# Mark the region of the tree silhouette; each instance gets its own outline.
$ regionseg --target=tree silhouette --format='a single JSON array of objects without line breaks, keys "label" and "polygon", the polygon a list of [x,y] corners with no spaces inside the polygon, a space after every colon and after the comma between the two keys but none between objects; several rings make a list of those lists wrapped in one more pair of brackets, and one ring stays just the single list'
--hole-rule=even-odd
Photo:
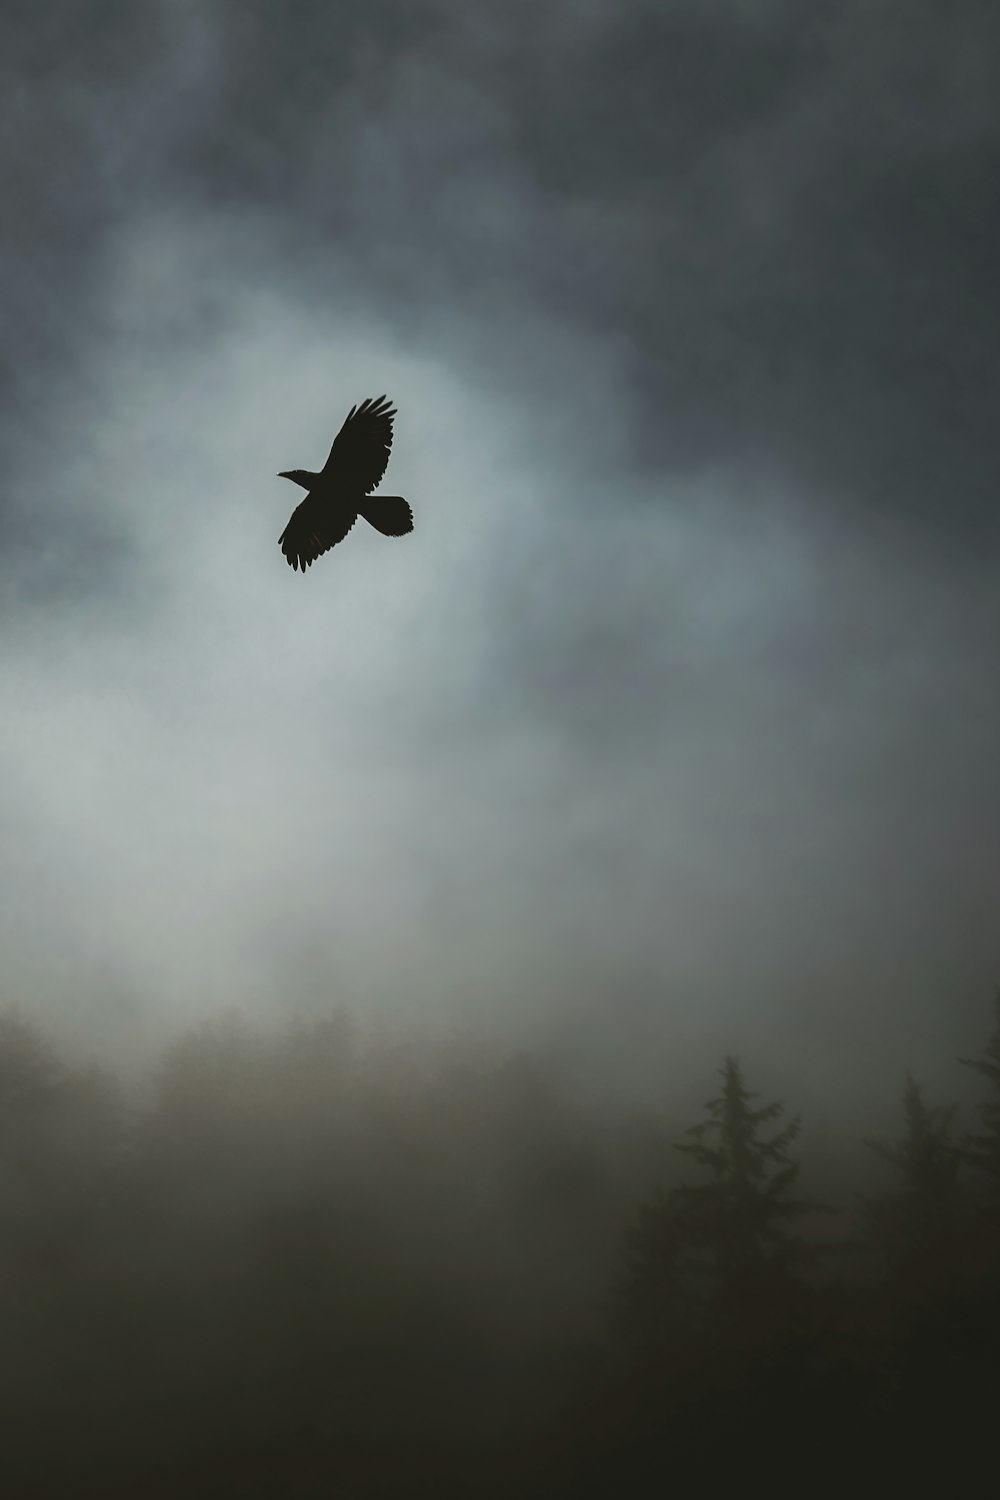
[{"label": "tree silhouette", "polygon": [[62,1065],[44,1036],[14,1010],[0,1015],[0,1274],[8,1264],[19,1264],[21,1274],[41,1281],[53,1267],[68,1267],[100,1226],[101,1206],[110,1190],[117,1169],[120,1126],[118,1100],[112,1084],[101,1072],[73,1070]]},{"label": "tree silhouette", "polygon": [[959,1153],[952,1132],[955,1106],[931,1106],[926,1103],[919,1083],[907,1072],[904,1089],[904,1130],[899,1140],[888,1145],[869,1140],[864,1143],[895,1170],[896,1186],[887,1192],[863,1198],[861,1206],[866,1232],[889,1266],[899,1269],[941,1247],[943,1239],[954,1230],[960,1210]]},{"label": "tree silhouette", "polygon": [[722,1093],[706,1103],[707,1119],[687,1129],[689,1139],[675,1146],[708,1174],[708,1181],[677,1186],[642,1206],[626,1245],[628,1288],[643,1306],[644,1315],[665,1323],[687,1322],[691,1309],[741,1310],[764,1292],[786,1285],[808,1258],[808,1249],[790,1225],[814,1206],[789,1196],[800,1170],[789,1151],[801,1128],[798,1116],[768,1135],[766,1128],[779,1120],[785,1107],[779,1102],[755,1106],[756,1095],[747,1090],[738,1060],[731,1056],[724,1061]]},{"label": "tree silhouette", "polygon": [[[624,1337],[618,1344],[622,1384],[630,1393],[617,1444],[630,1455],[629,1483],[641,1473],[657,1473],[660,1489],[679,1478],[715,1492],[732,1479],[731,1465],[774,1464],[774,1412],[783,1414],[782,1457],[819,1440],[813,1414],[828,1407],[817,1383],[815,1292],[800,1274],[813,1255],[795,1221],[817,1206],[792,1196],[799,1168],[791,1152],[801,1126],[798,1117],[785,1120],[782,1102],[761,1103],[746,1086],[738,1060],[725,1057],[720,1094],[706,1102],[704,1116],[675,1147],[697,1170],[701,1180],[678,1184],[642,1204],[625,1242]],[[614,1488],[605,1470],[606,1491]]]},{"label": "tree silhouette", "polygon": [[998,1308],[995,1269],[997,1241],[969,1212],[960,1166],[968,1154],[953,1133],[955,1106],[927,1104],[918,1082],[907,1073],[903,1092],[903,1134],[892,1144],[864,1143],[892,1168],[895,1182],[884,1193],[860,1199],[863,1228],[881,1263],[862,1303],[866,1310],[868,1402],[887,1450],[898,1445],[917,1468],[935,1449],[941,1434],[950,1433],[955,1455],[975,1469],[968,1453],[991,1424],[996,1392],[994,1361]]},{"label": "tree silhouette", "polygon": [[992,1035],[979,1058],[959,1058],[962,1065],[973,1070],[986,1080],[990,1088],[990,1095],[978,1108],[982,1124],[980,1131],[966,1133],[961,1137],[960,1147],[963,1158],[976,1170],[985,1191],[985,1209],[992,1218],[1000,1217],[1000,987],[994,997],[995,1026]]}]

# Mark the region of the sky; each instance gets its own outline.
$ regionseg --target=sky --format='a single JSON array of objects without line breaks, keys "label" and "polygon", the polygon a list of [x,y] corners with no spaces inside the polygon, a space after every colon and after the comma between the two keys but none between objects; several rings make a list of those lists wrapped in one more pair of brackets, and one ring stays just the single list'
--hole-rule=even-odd
[{"label": "sky", "polygon": [[[3,18],[0,160],[4,197],[0,386],[0,917],[5,997],[83,1053],[131,1064],[176,1030],[234,1004],[272,1021],[332,1003],[405,1027],[469,1029],[548,1052],[596,1097],[653,1102],[671,1092],[698,1100],[725,1050],[739,1052],[750,1080],[811,1114],[872,1111],[909,1067],[948,1098],[965,1082],[953,1056],[978,1050],[1000,972],[1000,773],[997,366],[1000,337],[1000,16],[989,0],[912,1],[518,0],[488,8],[435,0],[72,3],[13,0]],[[398,541],[359,528],[304,576],[287,568],[276,542],[298,497],[278,470],[319,467],[349,406],[385,391],[399,409],[385,488],[411,501],[416,530]]]}]

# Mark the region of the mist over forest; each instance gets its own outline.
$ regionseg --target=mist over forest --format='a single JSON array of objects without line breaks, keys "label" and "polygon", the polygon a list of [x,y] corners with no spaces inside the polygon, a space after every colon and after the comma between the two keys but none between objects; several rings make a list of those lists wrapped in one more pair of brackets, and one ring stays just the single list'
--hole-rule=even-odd
[{"label": "mist over forest", "polygon": [[[6,0],[0,22],[0,640],[0,1500],[158,1496],[636,1496],[843,1485],[881,1495],[943,1463],[945,1493],[965,1485],[998,1396],[996,1019],[989,1000],[1000,978],[999,444],[1000,8],[985,0],[511,0],[490,7],[447,0],[46,0]],[[283,475],[319,470],[350,408],[384,393],[397,412],[383,489],[406,499],[414,530],[392,537],[360,524],[304,573],[289,569],[279,544],[299,491]]]},{"label": "mist over forest", "polygon": [[723,1058],[696,1119],[679,1120],[667,1092],[661,1109],[594,1115],[543,1060],[454,1037],[429,1043],[359,1029],[345,1009],[265,1032],[233,1011],[181,1035],[159,1057],[140,1102],[109,1072],[72,1066],[16,1011],[0,1019],[3,1385],[5,1494],[25,1495],[497,1494],[656,1494],[673,1482],[721,1488],[762,1466],[782,1486],[823,1453],[823,1482],[844,1481],[862,1464],[874,1484],[916,1480],[934,1463],[969,1481],[991,1445],[1000,1306],[1000,993],[991,1035],[958,1066],[974,1080],[969,1109],[929,1098],[917,1079],[886,1079],[896,1118],[889,1139],[837,1141],[838,1160],[810,1160],[808,1123],[777,1100],[760,1099],[738,1058]]}]

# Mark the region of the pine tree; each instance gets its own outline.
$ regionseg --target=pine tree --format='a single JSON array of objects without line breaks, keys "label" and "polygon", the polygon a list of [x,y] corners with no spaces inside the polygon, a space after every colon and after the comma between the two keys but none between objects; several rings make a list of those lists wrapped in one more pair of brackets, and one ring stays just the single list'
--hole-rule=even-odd
[{"label": "pine tree", "polygon": [[712,1174],[708,1183],[677,1188],[676,1202],[695,1242],[699,1239],[714,1261],[723,1287],[739,1291],[766,1272],[788,1272],[804,1257],[801,1242],[787,1226],[810,1206],[788,1197],[800,1169],[788,1153],[802,1126],[797,1116],[766,1139],[761,1131],[784,1114],[780,1101],[754,1108],[755,1095],[746,1089],[738,1060],[728,1056],[722,1069],[723,1087],[720,1096],[707,1102],[708,1120],[689,1128],[690,1140],[676,1147]]},{"label": "pine tree", "polygon": [[982,1130],[964,1134],[960,1143],[962,1157],[977,1171],[985,1191],[985,1208],[991,1216],[1000,1216],[1000,987],[994,997],[995,1028],[991,1037],[979,1058],[959,1058],[961,1064],[973,1070],[986,1079],[991,1093],[978,1109],[982,1124]]},{"label": "pine tree", "polygon": [[629,1289],[662,1320],[666,1305],[673,1305],[675,1321],[706,1299],[718,1308],[745,1306],[752,1298],[789,1284],[808,1257],[807,1247],[790,1225],[814,1206],[789,1196],[800,1169],[789,1153],[801,1127],[797,1116],[768,1135],[765,1129],[779,1120],[785,1107],[779,1102],[755,1106],[756,1095],[747,1090],[738,1060],[727,1056],[722,1070],[723,1086],[719,1096],[706,1102],[707,1119],[686,1131],[689,1139],[675,1147],[708,1173],[708,1181],[674,1187],[643,1206],[627,1243]]},{"label": "pine tree", "polygon": [[[903,1132],[893,1144],[865,1143],[893,1168],[895,1182],[885,1193],[860,1200],[867,1238],[882,1260],[882,1277],[869,1304],[869,1349],[875,1358],[868,1372],[873,1398],[885,1421],[899,1433],[974,1434],[978,1423],[985,1432],[995,1399],[993,1364],[1000,1308],[995,1277],[997,1238],[969,1216],[961,1170],[966,1153],[953,1133],[954,1105],[928,1105],[918,1084],[910,1074],[905,1075]],[[954,1446],[961,1453],[964,1439]]]},{"label": "pine tree", "polygon": [[865,1144],[892,1167],[896,1175],[896,1186],[887,1192],[862,1199],[862,1213],[870,1240],[880,1249],[889,1267],[898,1267],[933,1250],[955,1226],[960,1208],[959,1153],[952,1132],[955,1106],[930,1106],[925,1102],[920,1084],[907,1072],[904,1089],[904,1131],[899,1140],[889,1145],[866,1140]]}]

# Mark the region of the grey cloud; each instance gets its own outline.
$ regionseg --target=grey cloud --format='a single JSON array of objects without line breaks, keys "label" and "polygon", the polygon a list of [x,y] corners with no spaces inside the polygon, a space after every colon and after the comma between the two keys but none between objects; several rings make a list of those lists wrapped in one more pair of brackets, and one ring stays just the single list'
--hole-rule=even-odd
[{"label": "grey cloud", "polygon": [[55,304],[75,322],[80,252],[145,196],[192,197],[213,212],[257,213],[285,230],[283,271],[324,294],[323,254],[347,255],[358,286],[404,319],[430,314],[478,322],[499,285],[529,319],[533,305],[621,340],[636,404],[634,451],[657,473],[726,463],[743,471],[775,466],[815,504],[911,516],[957,545],[972,545],[991,521],[997,476],[990,457],[998,303],[992,265],[998,120],[993,11],[967,0],[940,33],[935,6],[839,7],[744,6],[512,7],[490,22],[445,6],[377,4],[357,14],[312,6],[146,7],[144,24],[110,7],[82,37],[51,19],[47,52],[26,24],[20,66],[40,69],[45,87],[15,90],[10,129],[32,140],[31,168],[21,167],[30,236],[34,310]]},{"label": "grey cloud", "polygon": [[624,7],[575,19],[560,7],[549,25],[531,25],[516,9],[487,29],[447,11],[379,7],[334,41],[319,11],[280,18],[249,7],[226,45],[232,61],[213,107],[178,158],[180,177],[211,200],[223,193],[288,216],[299,233],[346,240],[362,283],[397,307],[446,305],[471,318],[498,279],[522,302],[598,330],[611,328],[628,346],[637,413],[632,439],[649,466],[662,473],[726,462],[744,471],[771,464],[809,491],[810,503],[938,520],[947,501],[946,537],[968,545],[990,527],[997,476],[990,459],[998,303],[992,266],[998,121],[993,12],[971,3],[956,8],[942,37],[932,7],[814,7],[808,23],[794,6]]},{"label": "grey cloud", "polygon": [[[23,884],[10,929],[21,974],[63,972],[26,916],[49,894],[64,946],[131,992],[154,990],[165,1021],[239,992],[301,991],[295,954],[324,953],[348,990],[429,1010],[442,999],[568,1039],[593,1021],[596,1052],[653,1011],[707,1053],[766,1021],[773,1065],[824,1077],[823,1052],[850,1058],[865,1039],[872,1076],[912,1040],[915,1067],[951,1032],[936,986],[955,972],[954,1034],[991,984],[993,874],[981,851],[996,835],[992,569],[996,319],[991,183],[998,140],[992,9],[953,6],[944,36],[931,7],[775,6],[509,6],[487,15],[451,5],[98,7],[80,32],[69,9],[15,13],[6,102],[17,218],[2,310],[16,337],[3,403],[4,599],[12,646],[5,688],[20,734],[5,758]],[[419,524],[405,550],[355,548],[308,592],[289,590],[275,542],[288,514],[277,469],[318,460],[347,405],[384,389],[400,406],[392,484],[412,499]]]}]

